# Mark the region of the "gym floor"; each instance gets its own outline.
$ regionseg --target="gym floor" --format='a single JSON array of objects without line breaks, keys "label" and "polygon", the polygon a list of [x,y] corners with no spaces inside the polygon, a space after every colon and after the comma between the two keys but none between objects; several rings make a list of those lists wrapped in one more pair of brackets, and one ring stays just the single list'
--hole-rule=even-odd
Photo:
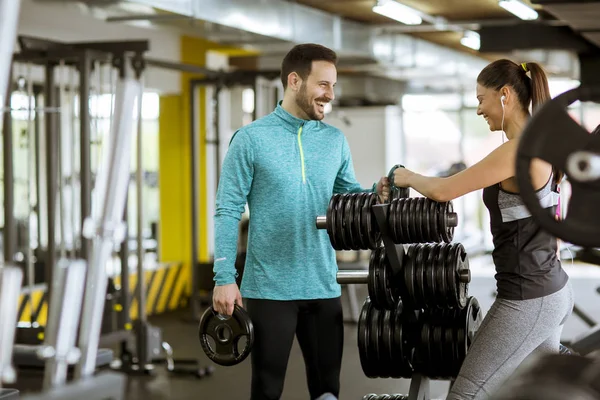
[{"label": "gym floor", "polygon": [[[250,357],[240,364],[232,367],[217,367],[213,375],[199,380],[192,377],[178,376],[169,376],[162,365],[158,365],[152,377],[132,376],[128,377],[127,400],[160,399],[194,400],[212,398],[223,399],[248,399],[250,384]],[[357,332],[357,324],[347,323],[345,331],[343,364],[341,378],[341,399],[361,399],[366,393],[408,393],[411,380],[381,379],[371,379],[364,376],[360,365],[356,340]],[[198,358],[203,366],[209,363],[198,342],[196,325],[184,322],[189,313],[184,310],[173,313],[151,317],[149,322],[163,329],[163,339],[172,346],[175,357],[186,358]],[[595,291],[600,285],[600,267],[581,265],[570,266],[572,261],[568,260],[563,263],[571,278],[576,296],[577,305],[595,319],[600,320],[600,307],[599,294]],[[470,260],[472,279],[469,289],[469,295],[476,296],[485,313],[492,304],[495,287],[490,257],[481,257]],[[308,398],[303,359],[298,346],[295,342],[290,357],[282,400],[304,400]],[[563,341],[567,341],[589,329],[578,316],[573,315],[566,325],[563,334]],[[432,381],[430,387],[431,399],[444,398],[450,384],[446,381]],[[366,285],[359,285],[357,293],[360,304],[367,295]]]}]

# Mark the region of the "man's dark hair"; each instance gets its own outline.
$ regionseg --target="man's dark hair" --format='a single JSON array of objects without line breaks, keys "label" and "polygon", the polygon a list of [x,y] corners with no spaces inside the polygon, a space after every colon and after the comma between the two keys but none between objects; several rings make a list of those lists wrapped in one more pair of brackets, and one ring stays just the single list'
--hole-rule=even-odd
[{"label": "man's dark hair", "polygon": [[281,80],[285,90],[287,87],[287,81],[289,73],[296,72],[305,81],[310,74],[313,61],[326,61],[336,65],[338,60],[337,55],[334,51],[322,45],[310,43],[296,45],[292,48],[283,59],[281,70]]}]

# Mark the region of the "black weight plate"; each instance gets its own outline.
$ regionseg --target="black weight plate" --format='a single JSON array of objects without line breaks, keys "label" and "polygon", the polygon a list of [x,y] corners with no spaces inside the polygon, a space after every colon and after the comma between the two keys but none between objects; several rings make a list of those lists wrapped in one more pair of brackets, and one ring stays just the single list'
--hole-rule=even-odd
[{"label": "black weight plate", "polygon": [[[449,243],[453,240],[454,236],[455,227],[450,225],[450,221],[446,220],[446,223],[448,227],[447,232],[447,239]],[[454,209],[453,204],[450,200],[448,203],[447,210],[447,219],[451,213],[454,213]]]},{"label": "black weight plate", "polygon": [[446,202],[444,206],[443,213],[442,224],[443,222],[443,240],[448,243],[452,242],[454,231],[454,227],[450,226],[448,219],[451,212],[453,212],[453,206],[451,202]]},{"label": "black weight plate", "polygon": [[420,231],[421,231],[420,227],[420,223],[421,217],[420,210],[421,198],[420,197],[416,198],[415,197],[414,212],[414,230],[415,236],[414,241],[417,243],[422,243]]},{"label": "black weight plate", "polygon": [[474,297],[470,297],[467,302],[466,306],[461,310],[460,314],[460,318],[458,318],[460,329],[459,328],[460,346],[460,352],[461,358],[463,361],[470,345],[468,335],[468,330],[470,322],[470,316],[472,312],[473,301]]},{"label": "black weight plate", "polygon": [[450,308],[455,305],[450,304],[448,298],[448,292],[449,288],[447,282],[446,264],[447,262],[446,260],[450,249],[450,245],[445,243],[440,243],[441,247],[436,259],[437,271],[436,276],[437,280],[436,283],[438,284],[437,289],[439,304],[444,308]]},{"label": "black weight plate", "polygon": [[373,249],[377,248],[378,244],[378,240],[377,233],[378,233],[376,220],[372,212],[372,208],[376,203],[376,195],[369,193],[367,199],[363,208],[363,215],[365,223],[365,230],[367,234],[369,248]]},{"label": "black weight plate", "polygon": [[425,357],[426,363],[423,367],[423,371],[424,375],[429,376],[433,375],[435,366],[434,361],[433,353],[434,345],[432,335],[433,337],[433,332],[432,327],[428,319],[424,324],[426,341],[424,351],[425,349]]},{"label": "black weight plate", "polygon": [[443,329],[442,335],[442,339],[444,351],[443,355],[445,362],[447,374],[448,378],[455,378],[457,375],[455,369],[455,364],[454,349],[453,342],[452,327],[449,323],[445,323]]},{"label": "black weight plate", "polygon": [[397,307],[391,311],[391,324],[393,325],[392,348],[392,352],[393,374],[390,376],[397,379],[403,377],[403,354],[402,322],[401,317],[402,309],[402,303],[398,303]]},{"label": "black weight plate", "polygon": [[383,323],[383,318],[386,310],[378,310],[377,320],[374,322],[377,326],[377,341],[374,346],[376,346],[374,350],[377,355],[377,376],[381,378],[385,378],[387,373],[386,368],[387,366],[385,362],[385,352],[381,338],[383,337],[383,333],[382,329]]},{"label": "black weight plate", "polygon": [[390,378],[393,374],[393,369],[394,365],[392,355],[393,326],[391,322],[391,315],[392,311],[388,309],[382,312],[382,315],[380,329],[381,333],[380,348],[380,360],[382,368],[382,373],[381,377]]},{"label": "black weight plate", "polygon": [[338,238],[339,234],[337,226],[337,212],[338,204],[340,200],[341,196],[339,193],[334,196],[334,201],[332,206],[331,215],[331,234],[330,239],[333,248],[337,250],[340,245]]},{"label": "black weight plate", "polygon": [[432,337],[433,341],[432,346],[432,356],[433,360],[432,364],[434,377],[440,379],[444,379],[446,376],[446,366],[443,357],[442,329],[442,325],[436,324],[433,328],[433,333]]},{"label": "black weight plate", "polygon": [[380,368],[379,351],[379,316],[381,311],[374,307],[372,307],[370,311],[369,326],[369,344],[368,351],[369,369],[369,374],[365,373],[366,377],[373,378],[379,377]]},{"label": "black weight plate", "polygon": [[415,309],[415,303],[414,294],[415,290],[414,279],[414,261],[416,246],[418,245],[410,245],[406,253],[404,260],[403,277],[404,275],[404,286],[406,295],[402,298],[405,308]]},{"label": "black weight plate", "polygon": [[432,200],[430,203],[429,211],[430,211],[429,221],[432,233],[432,237],[433,241],[437,242],[441,242],[441,236],[439,231],[439,227],[437,222],[438,206],[439,203]]},{"label": "black weight plate", "polygon": [[420,244],[416,252],[414,276],[416,289],[415,294],[416,301],[420,308],[426,308],[425,290],[424,273],[424,253],[425,249],[424,245]]},{"label": "black weight plate", "polygon": [[426,246],[426,256],[424,260],[425,291],[425,297],[427,306],[431,308],[435,307],[437,305],[434,266],[435,250],[436,246],[428,244]]},{"label": "black weight plate", "polygon": [[335,217],[335,229],[336,243],[337,247],[336,250],[345,250],[345,245],[343,231],[343,225],[344,221],[343,216],[345,204],[346,199],[344,195],[340,195],[336,204]]},{"label": "black weight plate", "polygon": [[353,197],[352,204],[353,202],[352,211],[353,218],[351,226],[352,233],[354,240],[354,245],[353,250],[362,250],[362,240],[360,230],[360,199],[363,193],[358,193]]},{"label": "black weight plate", "polygon": [[410,198],[408,203],[407,212],[407,216],[408,224],[407,222],[408,230],[408,234],[406,240],[409,243],[416,243],[415,236],[416,238],[415,219],[415,212],[416,198]]},{"label": "black weight plate", "polygon": [[387,255],[384,248],[380,255],[380,259],[379,262],[382,273],[382,282],[385,293],[384,300],[386,309],[391,309],[395,308],[399,298],[399,288],[395,284],[393,277],[393,272],[389,263],[387,259]]},{"label": "black weight plate", "polygon": [[365,248],[373,250],[371,246],[370,235],[371,237],[370,228],[371,213],[370,210],[370,193],[364,193],[366,194],[361,211],[361,229],[365,242]]},{"label": "black weight plate", "polygon": [[459,257],[457,274],[456,281],[458,284],[458,298],[459,304],[462,309],[466,303],[468,292],[468,282],[462,282],[460,279],[460,272],[463,270],[470,270],[469,259],[465,249],[463,245],[459,243]]},{"label": "black weight plate", "polygon": [[436,282],[436,291],[435,295],[437,304],[439,309],[448,309],[449,305],[446,296],[446,287],[445,283],[444,266],[444,261],[445,243],[437,243],[437,248],[434,260],[435,269],[434,273]]},{"label": "black weight plate", "polygon": [[344,226],[346,235],[348,250],[357,250],[355,241],[356,242],[357,238],[355,238],[354,233],[352,228],[354,220],[354,216],[353,212],[354,206],[354,201],[357,193],[348,194],[348,198],[346,204],[344,215]]},{"label": "black weight plate", "polygon": [[433,242],[431,235],[431,227],[429,215],[430,215],[430,204],[431,200],[425,197],[423,201],[422,213],[422,217],[423,241],[426,242]]},{"label": "black weight plate", "polygon": [[338,217],[341,216],[341,224],[340,234],[342,246],[341,250],[350,250],[349,244],[349,240],[347,228],[347,211],[349,204],[350,198],[348,194],[344,194],[342,197],[342,201],[340,205],[340,210],[338,213]]},{"label": "black weight plate", "polygon": [[359,318],[358,325],[358,335],[357,340],[359,352],[359,357],[361,366],[364,373],[367,374],[369,371],[368,347],[369,341],[368,330],[369,324],[368,324],[371,305],[370,297],[367,297],[363,304]]},{"label": "black weight plate", "polygon": [[368,290],[368,293],[372,303],[377,304],[378,300],[378,293],[376,284],[377,280],[376,270],[377,250],[372,250],[369,261],[369,269],[367,286]]},{"label": "black weight plate", "polygon": [[457,277],[456,274],[458,249],[457,244],[453,243],[449,245],[449,250],[446,258],[445,265],[445,278],[448,290],[447,293],[447,299],[448,303],[452,305],[452,307],[459,307],[456,281]]},{"label": "black weight plate", "polygon": [[471,304],[470,312],[468,316],[468,321],[466,333],[467,335],[468,347],[470,347],[482,323],[483,317],[480,306],[477,299],[475,297],[471,297]]},{"label": "black weight plate", "polygon": [[396,219],[395,210],[398,204],[398,199],[392,199],[389,204],[388,211],[387,220],[388,226],[388,230],[394,243],[400,243],[399,239],[396,233]]},{"label": "black weight plate", "polygon": [[412,198],[406,198],[402,206],[402,220],[401,224],[402,228],[402,239],[403,243],[411,243],[410,232],[410,226],[409,211]]},{"label": "black weight plate", "polygon": [[446,202],[442,202],[438,204],[437,224],[438,222],[439,231],[441,240],[447,243],[449,242],[446,239],[447,234],[446,231],[447,224],[445,223],[446,217]]},{"label": "black weight plate", "polygon": [[[213,307],[208,307],[202,315],[200,320],[199,329],[199,337],[202,348],[208,358],[217,364],[224,366],[230,366],[238,364],[244,360],[251,352],[254,340],[254,331],[251,319],[246,311],[237,305],[235,305],[233,315],[224,319],[215,311]],[[246,342],[242,349],[239,348],[240,340],[245,338]],[[209,338],[214,341],[214,349]]]},{"label": "black weight plate", "polygon": [[381,310],[386,309],[386,292],[385,271],[382,267],[381,262],[381,257],[382,253],[385,253],[385,248],[381,247],[374,252],[374,258],[373,256],[375,278],[374,283],[374,288],[376,292],[376,296],[377,300],[374,304],[375,307]]},{"label": "black weight plate", "polygon": [[406,240],[406,235],[404,226],[405,222],[403,211],[406,201],[405,197],[397,200],[397,204],[395,208],[395,220],[396,224],[395,229],[396,229],[395,233],[398,239],[398,243],[402,243],[404,244],[408,243]]},{"label": "black weight plate", "polygon": [[425,198],[423,197],[419,197],[416,206],[417,230],[417,234],[418,242],[423,243],[427,242],[425,235],[424,223],[425,221],[424,214]]},{"label": "black weight plate", "polygon": [[335,224],[334,217],[333,218],[335,208],[335,204],[339,195],[335,193],[330,199],[326,214],[327,224],[327,231],[332,247],[336,247],[333,233]]},{"label": "black weight plate", "polygon": [[368,197],[368,193],[361,193],[359,205],[357,212],[359,216],[359,223],[358,227],[360,234],[361,245],[361,249],[365,250],[369,249],[368,234],[366,230],[366,224],[365,217],[363,210],[367,201]]}]

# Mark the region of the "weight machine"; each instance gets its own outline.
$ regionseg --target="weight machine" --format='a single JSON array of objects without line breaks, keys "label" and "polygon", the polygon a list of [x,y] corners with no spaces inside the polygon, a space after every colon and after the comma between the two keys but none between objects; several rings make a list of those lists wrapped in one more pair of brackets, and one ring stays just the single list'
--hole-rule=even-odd
[{"label": "weight machine", "polygon": [[[46,328],[32,325],[18,329],[29,343],[13,345],[14,338],[4,335],[0,343],[11,350],[2,352],[10,361],[13,351],[17,365],[44,369],[43,398],[83,398],[81,394],[97,388],[99,398],[123,398],[124,375],[110,373],[91,378],[98,366],[108,365],[112,361],[112,351],[98,347],[121,343],[121,369],[129,373],[150,373],[157,356],[164,352],[168,371],[180,372],[174,362],[169,344],[162,341],[160,330],[147,322],[143,261],[142,230],[142,153],[141,116],[144,72],[146,61],[143,55],[148,49],[148,41],[61,43],[27,37],[19,37],[21,52],[14,54],[9,33],[2,36],[11,44],[9,55],[0,69],[11,70],[11,62],[42,66],[45,72],[44,106],[32,108],[33,82],[28,81],[29,112],[46,113],[48,240],[44,275],[48,283],[46,293],[49,298],[48,322]],[[69,249],[70,262],[64,245],[62,184],[63,178],[59,123],[61,96],[65,91],[75,92],[77,85],[79,89],[81,209],[82,218],[80,246]],[[91,89],[91,73],[102,64],[118,70],[118,79],[111,73],[111,86],[116,88],[111,104],[111,133],[95,178],[90,169],[91,122],[89,104]],[[137,201],[138,209],[137,230],[138,318],[132,325],[129,319],[130,312],[128,255],[126,215],[126,202],[130,176],[131,135],[136,114],[137,118]],[[115,247],[121,243],[120,330],[102,334],[102,319],[114,310],[106,308],[108,279],[106,265]],[[3,291],[2,320],[8,322],[17,311],[20,282],[7,267],[2,274],[7,276],[0,284],[10,284],[17,292]],[[15,258],[13,203],[6,201],[5,259],[11,260]],[[5,162],[12,166],[11,106],[8,100],[4,118]],[[62,68],[71,67],[78,69],[79,86],[72,79],[68,86],[61,79],[59,94],[55,89],[56,84],[54,71],[57,66]],[[16,3],[2,0],[0,9],[2,17],[18,16],[18,3],[8,11],[4,10]],[[12,168],[5,168],[5,192],[8,200],[13,198]],[[26,260],[29,285],[33,284],[33,258],[30,252]],[[127,342],[135,333],[136,353],[132,357],[127,348]],[[74,371],[75,381],[65,387],[67,369]],[[6,87],[10,99],[9,73],[0,83]],[[11,370],[3,360],[1,366],[9,377]],[[59,244],[56,235],[57,222],[61,222]],[[57,219],[57,190],[60,215]],[[95,180],[95,191],[92,203],[92,188]],[[97,90],[103,87],[101,77]],[[13,300],[5,298],[16,293]],[[37,194],[41,194],[39,180]]]}]

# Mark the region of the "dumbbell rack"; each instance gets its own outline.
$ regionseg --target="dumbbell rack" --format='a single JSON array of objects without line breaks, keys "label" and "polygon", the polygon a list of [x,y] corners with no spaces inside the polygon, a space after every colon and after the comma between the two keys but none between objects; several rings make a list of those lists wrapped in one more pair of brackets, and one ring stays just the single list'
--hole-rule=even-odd
[{"label": "dumbbell rack", "polygon": [[[388,230],[388,216],[390,205],[389,203],[372,205],[372,211],[376,219],[384,246],[388,261],[393,272],[393,277],[397,277],[402,271],[402,261],[405,255],[403,244],[398,244],[394,243]],[[419,373],[413,373],[408,396],[408,400],[430,400],[430,379]]]}]

